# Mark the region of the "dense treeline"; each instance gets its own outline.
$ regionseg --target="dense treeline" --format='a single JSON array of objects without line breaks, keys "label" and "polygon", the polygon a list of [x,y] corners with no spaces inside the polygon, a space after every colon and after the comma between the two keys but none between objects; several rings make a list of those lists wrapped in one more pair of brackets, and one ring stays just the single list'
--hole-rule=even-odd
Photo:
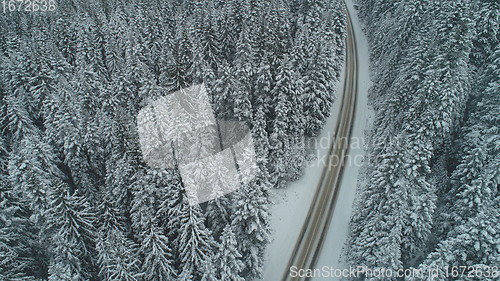
[{"label": "dense treeline", "polygon": [[[428,273],[430,269],[440,268],[440,276],[435,280],[446,280],[445,273],[446,266],[477,266],[486,274],[487,268],[500,264],[499,185],[500,181],[499,120],[500,99],[499,84],[500,55],[499,42],[499,2],[495,0],[392,1],[382,0],[359,0],[360,14],[370,45],[373,87],[370,91],[370,99],[375,111],[375,119],[369,135],[369,145],[365,173],[367,183],[360,187],[351,223],[350,236],[345,253],[349,264],[396,269],[414,267]],[[460,280],[469,280],[466,273]],[[394,277],[379,280],[397,280]]]},{"label": "dense treeline", "polygon": [[[304,159],[303,137],[315,136],[327,117],[334,98],[334,82],[338,79],[343,56],[344,22],[343,9],[337,1],[316,0],[274,1],[255,0],[209,1],[100,0],[84,1],[60,0],[55,13],[5,13],[1,15],[0,36],[0,207],[0,280],[248,280],[260,275],[263,264],[263,252],[268,240],[268,188],[279,187],[301,175]],[[206,84],[217,117],[245,121],[251,126],[258,155],[259,172],[254,180],[231,194],[198,206],[189,206],[177,169],[158,170],[148,167],[143,161],[138,142],[136,117],[139,110],[162,95],[202,82]]]}]

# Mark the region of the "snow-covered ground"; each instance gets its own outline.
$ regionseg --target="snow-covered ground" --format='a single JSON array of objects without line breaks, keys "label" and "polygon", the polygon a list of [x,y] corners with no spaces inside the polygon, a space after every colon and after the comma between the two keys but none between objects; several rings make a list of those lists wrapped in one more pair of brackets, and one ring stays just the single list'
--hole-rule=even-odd
[{"label": "snow-covered ground", "polygon": [[323,168],[320,161],[328,155],[329,142],[332,138],[340,109],[341,101],[340,95],[343,93],[344,69],[337,85],[337,99],[331,109],[330,116],[327,120],[318,139],[319,144],[316,154],[317,158],[310,161],[307,166],[302,177],[297,181],[290,183],[285,189],[273,189],[271,192],[271,197],[274,203],[270,210],[271,214],[270,226],[272,230],[271,241],[266,250],[265,263],[262,281],[281,280],[288,263],[306,217],[315,191],[318,186]]},{"label": "snow-covered ground", "polygon": [[[358,97],[352,137],[353,142],[350,147],[349,154],[354,163],[346,165],[336,206],[323,247],[321,254],[318,259],[317,263],[314,267],[320,269],[325,266],[341,269],[345,267],[344,263],[340,258],[341,252],[347,237],[348,232],[348,228],[360,170],[359,160],[364,157],[365,150],[362,139],[363,140],[366,128],[370,125],[373,113],[372,109],[368,105],[368,92],[371,82],[369,76],[369,63],[368,44],[362,30],[357,16],[357,12],[353,7],[353,1],[345,0],[350,13],[356,38],[358,57]],[[311,280],[318,280],[322,278],[314,278]],[[336,280],[329,277],[328,280]]]},{"label": "snow-covered ground", "polygon": [[[305,170],[304,176],[297,181],[292,183],[285,189],[273,190],[271,195],[274,204],[271,208],[271,216],[272,240],[266,250],[264,270],[262,280],[266,281],[273,280],[281,280],[284,273],[310,206],[315,191],[319,183],[322,171],[322,166],[318,164],[318,159],[322,159],[328,154],[328,148],[327,141],[333,141],[332,137],[340,108],[341,102],[340,96],[332,107],[330,116],[327,121],[318,140],[322,140],[324,144],[320,145],[317,152],[318,158],[311,161]],[[341,265],[339,261],[340,254],[347,235],[349,219],[351,214],[351,209],[355,194],[357,180],[359,172],[359,165],[350,164],[345,171],[337,203],[322,252],[315,267],[327,266],[337,268]],[[367,95],[370,82],[368,68],[369,62],[367,42],[361,30],[352,1],[346,1],[351,15],[356,36],[358,52],[358,64],[359,78],[357,106],[352,137],[355,142],[351,147],[349,153],[351,159],[358,161],[364,157],[363,139],[367,121],[372,111],[367,107]],[[337,91],[339,95],[343,92],[344,70],[337,85]]]}]

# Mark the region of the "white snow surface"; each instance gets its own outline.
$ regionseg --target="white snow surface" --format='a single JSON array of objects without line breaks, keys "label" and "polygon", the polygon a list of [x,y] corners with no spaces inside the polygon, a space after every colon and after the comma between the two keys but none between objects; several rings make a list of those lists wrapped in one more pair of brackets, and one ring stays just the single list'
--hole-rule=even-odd
[{"label": "white snow surface", "polygon": [[[285,189],[272,189],[271,198],[274,203],[271,207],[271,241],[266,250],[263,276],[262,281],[280,281],[285,271],[311,204],[312,198],[320,180],[323,166],[319,165],[317,160],[327,156],[329,144],[320,145],[316,153],[318,159],[314,159],[309,162],[302,177],[297,181],[290,183]],[[343,245],[347,237],[349,220],[355,195],[360,165],[346,165],[336,206],[322,250],[315,268],[326,266],[336,268],[341,268],[342,264],[340,257]],[[349,154],[352,159],[361,159],[364,155],[364,146],[362,141],[367,125],[371,118],[372,111],[367,104],[367,94],[371,82],[369,78],[369,59],[367,42],[362,32],[352,1],[346,0],[347,5],[353,22],[353,26],[356,37],[358,56],[358,91],[357,104],[352,136],[355,141],[350,147]],[[324,126],[318,140],[332,141],[342,98],[338,97],[331,109],[330,116]],[[343,93],[345,65],[337,86],[337,96]]]}]

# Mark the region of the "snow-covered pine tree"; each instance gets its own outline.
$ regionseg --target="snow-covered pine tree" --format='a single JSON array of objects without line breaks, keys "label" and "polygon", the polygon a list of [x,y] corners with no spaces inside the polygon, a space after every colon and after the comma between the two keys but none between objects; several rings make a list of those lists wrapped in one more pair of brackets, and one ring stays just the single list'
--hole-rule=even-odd
[{"label": "snow-covered pine tree", "polygon": [[50,145],[42,141],[38,135],[31,135],[22,140],[10,155],[8,163],[8,178],[19,194],[26,198],[26,203],[29,203],[33,221],[38,227],[42,227],[45,222],[49,202],[48,197],[48,193],[52,186],[57,182],[57,178],[63,180],[64,176],[57,166],[58,161]]},{"label": "snow-covered pine tree", "polygon": [[471,54],[471,62],[477,67],[481,67],[486,61],[489,55],[493,53],[500,40],[499,27],[500,29],[500,4],[494,0],[472,1],[474,14],[472,15],[475,22],[474,26],[476,35],[473,40],[473,46]]},{"label": "snow-covered pine tree", "polygon": [[182,249],[179,242],[181,233],[180,229],[182,228],[183,223],[181,220],[183,209],[183,195],[184,189],[183,189],[178,170],[171,170],[171,183],[165,187],[165,193],[156,215],[159,225],[163,228],[165,233],[170,241],[169,246],[172,251],[172,259],[176,261],[174,265],[178,274],[180,271],[179,263],[180,255]]},{"label": "snow-covered pine tree", "polygon": [[12,137],[14,141],[19,141],[25,136],[36,135],[39,133],[30,114],[27,109],[27,105],[24,99],[23,95],[6,95],[5,100],[7,107],[6,117],[9,121],[7,125]]},{"label": "snow-covered pine tree", "polygon": [[273,184],[279,187],[283,187],[285,183],[284,181],[287,177],[287,166],[286,164],[288,160],[284,156],[286,152],[290,147],[288,134],[291,125],[289,122],[289,113],[291,106],[288,95],[290,94],[286,84],[280,84],[285,87],[276,86],[273,90],[273,95],[276,97],[275,102],[275,107],[273,111],[272,132],[269,137],[269,143],[270,149],[268,166]]},{"label": "snow-covered pine tree", "polygon": [[260,98],[256,105],[257,108],[253,118],[252,129],[252,133],[254,146],[257,157],[257,165],[259,169],[263,174],[267,175],[266,178],[268,178],[268,170],[267,169],[269,153],[269,141],[267,129],[267,124],[265,112],[265,104],[261,101],[264,99]]},{"label": "snow-covered pine tree", "polygon": [[236,22],[235,14],[237,7],[236,8],[237,1],[232,0],[230,1],[224,1],[221,6],[218,10],[214,11],[214,18],[216,19],[217,27],[215,31],[217,43],[221,57],[221,61],[232,62],[234,55],[236,51],[236,43],[238,36],[238,30]]},{"label": "snow-covered pine tree", "polygon": [[142,274],[142,280],[160,281],[167,280],[174,280],[176,277],[176,272],[174,266],[174,261],[173,261],[168,239],[162,232],[160,228],[152,225],[149,231],[146,232],[141,246],[140,251],[144,257],[141,270]]},{"label": "snow-covered pine tree", "polygon": [[302,39],[302,47],[304,51],[306,63],[310,64],[311,60],[314,60],[317,53],[319,49],[324,40],[320,36],[323,31],[323,14],[326,9],[326,1],[322,0],[308,0],[303,2],[303,6],[302,7],[304,15],[303,16],[302,25],[298,27],[298,37]]},{"label": "snow-covered pine tree", "polygon": [[253,92],[253,96],[252,100],[256,103],[256,106],[262,107],[263,112],[265,115],[267,124],[264,128],[269,134],[271,126],[269,121],[272,120],[271,107],[274,103],[274,99],[272,91],[275,85],[274,75],[273,75],[270,62],[262,58],[257,67],[255,75],[255,79],[256,79]]},{"label": "snow-covered pine tree", "polygon": [[119,151],[113,151],[111,154],[110,159],[105,163],[107,172],[105,176],[104,187],[111,195],[113,204],[119,209],[121,214],[125,216],[129,214],[130,212],[132,197],[132,185],[134,181],[133,178],[134,174],[138,172],[139,162],[135,151],[127,150],[121,152]]},{"label": "snow-covered pine tree", "polygon": [[[264,16],[263,28],[267,31],[262,35],[262,46],[267,53],[267,58],[271,61],[275,61],[282,60],[287,53],[291,43],[290,38],[290,24],[288,16],[289,14],[288,8],[282,0],[278,0],[269,3],[269,7]],[[276,62],[275,64],[276,66],[280,63]]]},{"label": "snow-covered pine tree", "polygon": [[215,167],[205,167],[212,171],[209,182],[206,183],[210,187],[211,191],[210,197],[213,198],[207,204],[205,215],[207,219],[206,224],[212,232],[212,236],[216,239],[221,235],[225,226],[229,224],[230,220],[231,205],[233,204],[233,199],[231,194],[225,194],[223,188],[229,183],[236,182],[228,171],[227,167]]},{"label": "snow-covered pine tree", "polygon": [[125,234],[118,230],[112,230],[104,233],[108,233],[104,237],[98,236],[96,244],[96,249],[98,253],[98,263],[100,268],[99,273],[100,278],[107,280],[134,281],[140,280],[141,274],[139,258],[137,252],[137,247],[134,242],[123,235]]},{"label": "snow-covered pine tree", "polygon": [[205,20],[207,23],[204,32],[204,39],[203,52],[205,60],[210,68],[215,72],[216,72],[224,57],[224,56],[221,52],[221,45],[218,39],[218,33],[216,24],[215,20],[219,15],[219,11],[213,8],[213,2],[208,2],[212,4],[211,5],[210,14],[206,14]]},{"label": "snow-covered pine tree", "polygon": [[254,72],[253,61],[254,60],[253,51],[249,37],[249,33],[248,26],[245,21],[238,41],[236,45],[235,63],[234,70],[235,91],[233,94],[234,98],[234,117],[241,121],[250,121],[252,117],[252,108],[251,101],[253,85],[252,84]]},{"label": "snow-covered pine tree", "polygon": [[[191,66],[193,57],[191,44],[187,33],[188,33],[184,25],[179,25],[176,30],[176,34],[173,46],[172,47],[173,59],[169,60],[169,64],[165,83],[168,90],[170,92],[176,91],[190,86],[191,80],[192,79],[189,74],[189,70]],[[186,20],[182,17],[178,17],[177,21]]]},{"label": "snow-covered pine tree", "polygon": [[234,117],[234,99],[236,88],[234,78],[232,71],[233,69],[226,63],[224,63],[219,67],[218,78],[213,89],[211,97],[214,110],[217,118],[228,119]]},{"label": "snow-covered pine tree", "polygon": [[69,64],[74,66],[76,62],[77,44],[77,35],[74,29],[71,24],[71,20],[66,17],[61,17],[56,21],[55,32],[52,34],[56,37],[54,39],[59,51],[64,58]]},{"label": "snow-covered pine tree", "polygon": [[304,140],[305,126],[303,109],[304,107],[302,97],[302,85],[297,73],[293,69],[290,62],[287,57],[282,63],[278,70],[276,85],[276,89],[280,89],[285,92],[285,96],[288,100],[289,112],[286,117],[287,129],[283,128],[288,136],[287,147],[284,148],[285,164],[286,162],[287,179],[293,181],[297,179],[301,175],[305,158],[305,151]]},{"label": "snow-covered pine tree", "polygon": [[127,237],[127,232],[125,228],[125,218],[120,210],[112,199],[111,194],[112,190],[100,193],[100,200],[97,210],[97,218],[96,249],[98,257],[97,260],[99,268],[99,277],[108,280],[125,280],[130,281],[139,280],[140,274],[140,260],[138,255],[137,246],[132,240]]},{"label": "snow-covered pine tree", "polygon": [[40,258],[36,250],[36,233],[32,233],[34,229],[29,219],[30,212],[28,206],[19,199],[12,190],[4,174],[0,173],[0,280],[34,280],[34,276],[43,271],[37,263],[37,258]]},{"label": "snow-covered pine tree", "polygon": [[130,217],[131,219],[131,225],[134,232],[134,236],[141,241],[144,239],[146,234],[155,223],[156,214],[160,203],[156,195],[158,186],[156,186],[155,179],[158,175],[157,171],[150,168],[141,171],[135,175],[135,180],[132,187],[132,193],[133,197]]},{"label": "snow-covered pine tree", "polygon": [[269,187],[266,181],[261,178],[262,174],[258,170],[257,175],[257,179],[243,186],[234,193],[235,201],[233,208],[231,222],[231,226],[238,240],[238,250],[242,256],[244,266],[241,272],[241,276],[245,278],[260,278],[262,274],[264,259],[264,251],[265,247],[269,241],[270,234],[268,216],[269,218],[269,204],[267,190]]},{"label": "snow-covered pine tree", "polygon": [[334,97],[333,90],[331,86],[331,82],[334,78],[330,65],[328,64],[330,57],[325,52],[321,52],[319,56],[309,63],[308,71],[306,69],[306,75],[303,79],[303,92],[302,99],[304,108],[303,113],[306,118],[305,123],[305,132],[307,136],[316,136],[329,115],[330,109],[333,103]]},{"label": "snow-covered pine tree", "polygon": [[237,246],[237,240],[235,234],[232,230],[231,226],[227,224],[224,229],[220,238],[220,243],[218,247],[219,248],[216,256],[214,259],[214,265],[218,272],[217,275],[218,280],[243,281],[245,279],[239,275],[243,268],[242,256],[239,252]]},{"label": "snow-covered pine tree", "polygon": [[[190,280],[198,280],[202,278],[210,267],[206,265],[213,263],[214,250],[215,242],[209,229],[207,229],[204,223],[205,218],[199,205],[190,206],[187,197],[183,197],[181,213],[178,218],[180,222],[180,225],[177,243],[180,254],[181,271],[179,275],[179,280],[185,281]],[[208,276],[203,277],[208,279]]]},{"label": "snow-covered pine tree", "polygon": [[95,215],[91,210],[88,204],[82,196],[75,194],[69,194],[69,187],[62,182],[56,182],[50,189],[50,199],[48,211],[47,227],[51,234],[51,257],[49,269],[49,280],[86,280],[89,278],[94,278],[93,271],[89,271],[95,264],[95,257],[92,256],[95,233],[94,225]]}]

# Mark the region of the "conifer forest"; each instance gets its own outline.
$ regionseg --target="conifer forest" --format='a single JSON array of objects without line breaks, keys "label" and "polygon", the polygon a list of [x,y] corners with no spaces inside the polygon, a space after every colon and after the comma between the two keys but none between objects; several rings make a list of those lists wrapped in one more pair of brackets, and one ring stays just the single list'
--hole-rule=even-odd
[{"label": "conifer forest", "polygon": [[[350,237],[346,245],[345,254],[349,263],[388,268],[416,268],[426,272],[437,267],[442,271],[455,267],[467,269],[464,275],[441,272],[437,280],[498,280],[500,260],[500,43],[499,23],[500,3],[495,0],[390,1],[380,0],[359,0],[360,16],[370,45],[371,77],[373,85],[368,95],[376,114],[369,132],[364,176],[366,184],[359,186],[350,227]],[[406,280],[426,280],[420,278]]]},{"label": "conifer forest", "polygon": [[[250,280],[260,276],[263,264],[263,252],[270,238],[268,222],[269,188],[280,188],[301,175],[305,154],[303,138],[316,135],[325,120],[335,99],[334,88],[342,67],[345,23],[342,3],[338,1],[197,0],[193,1],[173,0],[93,0],[89,1],[59,0],[55,11],[49,13],[11,12],[1,13],[0,38],[1,68],[0,87],[0,280]],[[136,125],[136,116],[141,108],[159,97],[188,86],[204,82],[216,117],[247,122],[251,127],[257,153],[258,174],[255,179],[231,194],[197,206],[189,206],[176,169],[155,169],[147,166],[142,159]]]},{"label": "conifer forest", "polygon": [[[355,39],[366,38],[370,64],[356,66],[369,72],[369,81],[355,81],[359,84],[371,83],[367,93],[368,107],[355,110],[373,112],[364,131],[365,153],[359,177],[343,177],[336,188],[346,181],[357,183],[354,200],[342,243],[341,265],[356,267],[420,270],[426,277],[369,276],[361,274],[344,280],[500,280],[500,1],[494,0],[29,0],[0,0],[0,157],[0,281],[274,281],[265,276],[266,256],[275,234],[273,229],[287,226],[273,224],[274,197],[287,191],[289,185],[307,176],[306,167],[315,161],[315,143],[336,113],[332,108],[343,102],[341,90],[346,69],[349,16],[361,27]],[[196,204],[192,203],[182,159],[202,152],[172,148],[173,165],[160,165],[166,159],[160,150],[147,151],[159,165],[152,165],[146,154],[143,134],[151,132],[151,127],[141,127],[143,113],[194,85],[204,85],[207,107],[217,122],[213,135],[225,147],[223,124],[237,122],[249,130],[245,140],[252,149],[236,146],[224,150],[235,169],[200,162],[191,177],[210,176],[201,187],[217,195]],[[183,143],[201,141],[202,150],[211,145],[201,134]],[[253,165],[252,176],[244,178],[244,165]],[[238,186],[222,194],[221,182]],[[205,99],[181,100],[179,104],[204,103]],[[305,189],[314,194],[317,182],[310,181]],[[238,153],[252,158],[251,164],[241,162]],[[356,14],[348,12],[345,5],[354,5]],[[289,204],[289,215],[294,216],[295,205]]]}]

